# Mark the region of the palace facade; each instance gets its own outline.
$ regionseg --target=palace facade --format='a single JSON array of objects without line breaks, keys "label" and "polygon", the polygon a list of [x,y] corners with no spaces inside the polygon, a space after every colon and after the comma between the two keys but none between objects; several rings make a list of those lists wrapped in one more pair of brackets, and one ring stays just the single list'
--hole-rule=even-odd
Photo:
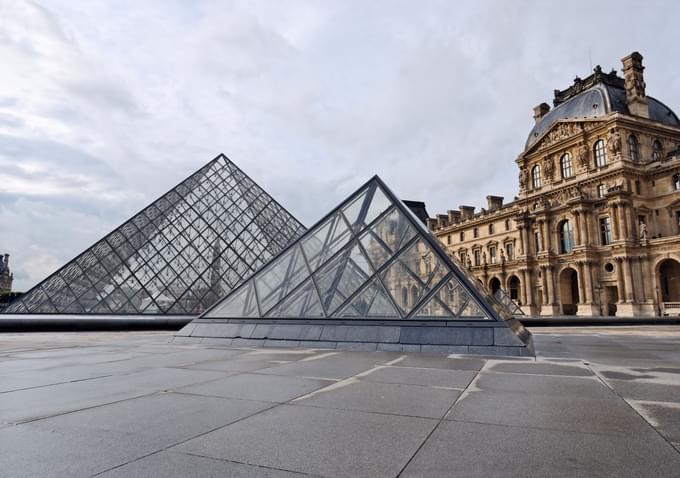
[{"label": "palace facade", "polygon": [[500,196],[487,196],[487,207],[478,212],[470,205],[427,219],[428,227],[439,237],[453,256],[492,292],[503,290],[529,315],[635,316],[675,315],[680,313],[680,121],[675,113],[661,102],[647,95],[641,55],[635,52],[623,59],[623,77],[596,67],[591,75],[583,79],[577,77],[568,89],[554,91],[553,109],[545,102],[534,108],[535,124],[528,137],[524,150],[516,160],[519,170],[519,192],[514,201],[505,205]]}]

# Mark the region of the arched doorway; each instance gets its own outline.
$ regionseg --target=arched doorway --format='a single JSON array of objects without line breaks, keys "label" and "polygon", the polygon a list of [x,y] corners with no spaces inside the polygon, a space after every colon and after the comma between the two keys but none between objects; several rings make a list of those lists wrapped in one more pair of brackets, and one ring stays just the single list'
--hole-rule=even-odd
[{"label": "arched doorway", "polygon": [[490,280],[489,285],[489,289],[494,296],[500,289],[501,287],[501,283],[499,279],[495,277],[494,277]]},{"label": "arched doorway", "polygon": [[565,315],[576,315],[577,309],[577,305],[579,302],[578,277],[577,272],[573,269],[568,267],[561,272],[559,280],[560,300],[562,307],[562,313]]},{"label": "arched doorway", "polygon": [[519,303],[520,297],[520,281],[518,277],[512,274],[508,281],[508,288],[511,299]]},{"label": "arched doorway", "polygon": [[659,283],[662,302],[680,302],[680,263],[672,259],[667,259],[659,264]]}]

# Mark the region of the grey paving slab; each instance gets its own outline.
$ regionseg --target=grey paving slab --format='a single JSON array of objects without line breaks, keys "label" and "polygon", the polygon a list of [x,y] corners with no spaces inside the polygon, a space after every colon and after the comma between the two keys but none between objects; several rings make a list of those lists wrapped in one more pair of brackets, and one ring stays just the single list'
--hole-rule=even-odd
[{"label": "grey paving slab", "polygon": [[647,477],[652,478],[677,476],[680,465],[680,455],[660,437],[653,432],[636,437],[614,435],[604,438],[600,435],[461,422],[443,422],[431,436],[401,476],[406,477],[450,477],[454,476],[487,478],[492,477]]},{"label": "grey paving slab", "polygon": [[200,384],[179,388],[178,392],[204,395],[276,402],[284,402],[327,386],[335,382],[315,379],[308,379],[297,377],[288,377],[266,374],[249,374],[245,373]]},{"label": "grey paving slab", "polygon": [[5,393],[0,395],[0,422],[10,422],[14,423],[81,409],[113,402],[146,394],[224,377],[225,373],[191,370],[159,368],[125,375],[100,378]]},{"label": "grey paving slab", "polygon": [[534,361],[528,361],[526,362],[508,362],[494,363],[489,366],[488,370],[499,372],[530,374],[553,375],[580,376],[590,376],[595,375],[591,370],[584,366],[569,365]]},{"label": "grey paving slab", "polygon": [[548,395],[560,397],[610,399],[619,399],[616,394],[596,377],[547,376],[543,375],[527,375],[511,373],[500,373],[482,372],[474,384],[477,389],[522,393],[537,395]]},{"label": "grey paving slab", "polygon": [[409,354],[396,365],[403,366],[425,368],[478,371],[485,365],[485,359],[473,357],[459,357],[453,358],[440,355],[416,354]]},{"label": "grey paving slab", "polygon": [[377,352],[375,357],[369,356],[354,356],[350,353],[346,352],[342,355],[338,352],[334,353],[330,353],[334,355],[328,355],[313,359],[286,364],[259,370],[258,373],[293,376],[335,379],[343,379],[357,374],[370,369],[385,362],[385,358]]},{"label": "grey paving slab", "polygon": [[47,431],[54,430],[70,431],[74,433],[99,433],[103,436],[110,432],[133,436],[141,455],[170,446],[271,407],[272,403],[264,402],[199,396],[174,393],[159,393],[152,395],[128,400],[57,416],[31,423],[34,428]]},{"label": "grey paving slab", "polygon": [[192,453],[255,465],[259,465],[307,473],[339,477],[393,477],[404,466],[436,424],[435,420],[310,407],[283,405],[179,445],[171,450]]},{"label": "grey paving slab", "polygon": [[476,376],[477,372],[469,371],[425,368],[404,367],[397,366],[388,366],[377,370],[367,375],[361,377],[361,380],[373,382],[380,382],[402,384],[408,384],[435,387],[444,387],[464,389],[471,381]]},{"label": "grey paving slab", "polygon": [[631,401],[631,405],[648,421],[653,425],[657,431],[680,450],[680,403],[656,402]]},{"label": "grey paving slab", "polygon": [[635,380],[618,380],[606,379],[606,382],[618,393],[625,398],[635,400],[655,401],[666,402],[680,402],[680,386],[673,384],[661,384]]},{"label": "grey paving slab", "polygon": [[329,391],[321,391],[307,398],[295,401],[296,405],[325,407],[349,410],[356,410],[370,412],[388,413],[429,418],[441,418],[453,404],[461,392],[456,390],[423,387],[414,385],[369,382],[357,380]]},{"label": "grey paving slab", "polygon": [[159,453],[146,457],[99,475],[102,478],[126,478],[130,477],[147,478],[199,478],[210,477],[249,478],[296,478],[309,475],[258,466],[254,466],[222,460],[172,452],[159,452]]},{"label": "grey paving slab", "polygon": [[615,433],[632,435],[651,431],[651,427],[645,421],[632,411],[629,405],[622,400],[611,400],[565,397],[494,391],[476,391],[470,393],[461,399],[447,416],[447,419],[475,422],[583,432],[609,434]]}]

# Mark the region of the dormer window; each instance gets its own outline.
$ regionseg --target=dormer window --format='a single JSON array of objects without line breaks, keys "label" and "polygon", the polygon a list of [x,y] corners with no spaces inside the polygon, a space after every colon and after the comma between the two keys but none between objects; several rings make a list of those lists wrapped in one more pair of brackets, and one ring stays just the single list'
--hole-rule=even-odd
[{"label": "dormer window", "polygon": [[656,161],[661,159],[663,154],[663,146],[661,142],[658,139],[654,140],[653,145],[652,160]]},{"label": "dormer window", "polygon": [[635,135],[631,134],[628,138],[629,157],[632,162],[638,162],[639,158],[638,149],[638,143],[637,139]]},{"label": "dormer window", "polygon": [[563,179],[571,178],[573,175],[571,155],[568,153],[564,153],[560,159],[560,163],[561,175]]},{"label": "dormer window", "polygon": [[603,167],[607,165],[607,155],[604,140],[600,139],[594,143],[593,150],[595,159],[595,163],[596,167]]},{"label": "dormer window", "polygon": [[541,175],[541,170],[540,165],[535,165],[532,169],[532,186],[534,189],[538,189],[542,186]]}]

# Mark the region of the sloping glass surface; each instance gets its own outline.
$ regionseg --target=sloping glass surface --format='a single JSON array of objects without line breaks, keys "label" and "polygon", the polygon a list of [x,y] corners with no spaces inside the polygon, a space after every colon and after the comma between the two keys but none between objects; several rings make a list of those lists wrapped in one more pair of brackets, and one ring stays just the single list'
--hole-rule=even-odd
[{"label": "sloping glass surface", "polygon": [[[304,233],[305,228],[227,158],[220,155],[195,173],[8,306],[4,312],[11,313],[162,314],[199,314],[239,285],[249,276]],[[272,285],[273,303],[277,302],[294,284],[285,287]],[[301,257],[296,264],[304,264]],[[297,279],[288,277],[289,283]]]},{"label": "sloping glass surface", "polygon": [[433,237],[428,237],[429,232],[418,225],[405,207],[377,179],[373,179],[254,275],[243,285],[211,310],[204,314],[204,318],[239,317],[244,309],[242,295],[252,293],[259,306],[260,317],[312,319],[317,318],[367,319],[456,319],[473,320],[489,318],[475,298],[484,296],[468,289],[469,285]]}]

